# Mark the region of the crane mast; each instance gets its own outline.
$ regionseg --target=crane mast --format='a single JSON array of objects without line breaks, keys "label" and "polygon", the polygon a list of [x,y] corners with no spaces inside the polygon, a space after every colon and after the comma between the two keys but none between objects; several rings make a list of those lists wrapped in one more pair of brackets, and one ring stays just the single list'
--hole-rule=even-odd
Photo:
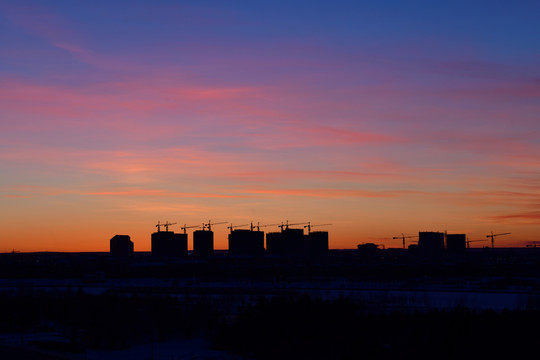
[{"label": "crane mast", "polygon": [[284,225],[283,222],[279,225],[277,226],[281,228],[282,232],[284,227],[286,231],[287,230],[289,229],[289,226],[301,225],[308,224],[308,222],[299,223],[289,224],[288,219]]},{"label": "crane mast", "polygon": [[200,225],[186,226],[186,225],[185,223],[183,227],[180,228],[183,230],[184,234],[186,234],[186,229],[191,228],[198,228],[202,227]]},{"label": "crane mast", "polygon": [[403,232],[401,236],[395,236],[391,239],[402,239],[402,244],[404,250],[406,247],[406,239],[409,238],[415,238],[418,236],[412,235],[408,235],[406,236]]},{"label": "crane mast", "polygon": [[247,226],[250,224],[234,225],[234,227],[232,223],[226,228],[230,229],[231,233],[232,233],[233,229],[235,228]]},{"label": "crane mast", "polygon": [[258,221],[256,226],[254,225],[253,226],[253,222],[251,222],[250,229],[251,227],[251,231],[253,231],[255,227],[257,228],[257,231],[260,231],[260,228],[264,227],[273,226],[279,226],[279,224],[266,224],[260,225],[260,224]]},{"label": "crane mast", "polygon": [[208,231],[211,231],[211,226],[214,225],[222,224],[226,224],[228,222],[221,222],[215,223],[211,223],[210,219],[208,222],[209,223],[203,224],[203,230],[206,229],[208,229]]},{"label": "crane mast", "polygon": [[491,240],[492,250],[494,247],[494,238],[497,236],[499,236],[511,234],[510,232],[504,233],[494,234],[492,230],[491,233],[491,234],[486,235],[486,238],[491,238]]},{"label": "crane mast", "polygon": [[308,224],[303,227],[308,229],[308,234],[311,233],[311,229],[312,227],[323,226],[329,226],[333,224],[316,224],[312,225],[310,222],[306,223]]}]

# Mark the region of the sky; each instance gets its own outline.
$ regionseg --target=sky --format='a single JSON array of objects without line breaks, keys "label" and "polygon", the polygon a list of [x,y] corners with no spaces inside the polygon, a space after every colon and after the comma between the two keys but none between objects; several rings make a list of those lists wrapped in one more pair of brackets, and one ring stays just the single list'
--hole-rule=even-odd
[{"label": "sky", "polygon": [[[178,223],[169,229],[181,233],[180,225],[227,222],[213,227],[216,249],[227,249],[227,225],[292,223],[328,224],[313,229],[329,231],[330,248],[355,248],[358,244],[372,242],[390,247],[402,247],[393,236],[429,231],[467,234],[470,240],[486,240],[486,233],[512,232],[495,239],[495,246],[523,246],[540,239],[540,5],[539,1],[279,1],[57,1],[0,0],[0,251],[108,251],[110,238],[116,234],[130,235],[137,251],[150,251],[150,236],[159,220]],[[471,247],[490,246],[490,242],[477,241]],[[265,232],[280,230],[276,225],[264,228]]]}]

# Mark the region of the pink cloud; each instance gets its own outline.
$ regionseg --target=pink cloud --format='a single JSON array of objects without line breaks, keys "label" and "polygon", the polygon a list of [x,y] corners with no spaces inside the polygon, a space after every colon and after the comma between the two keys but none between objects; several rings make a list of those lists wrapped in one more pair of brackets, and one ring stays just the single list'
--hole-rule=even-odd
[{"label": "pink cloud", "polygon": [[530,211],[532,212],[513,213],[509,214],[497,215],[490,216],[485,219],[496,223],[507,224],[521,224],[540,225],[540,211]]},{"label": "pink cloud", "polygon": [[327,188],[329,189],[246,189],[245,193],[264,195],[276,195],[295,196],[308,197],[331,198],[355,197],[370,198],[393,198],[399,196],[401,192],[397,191],[379,191],[357,190],[353,190],[333,189]]},{"label": "pink cloud", "polygon": [[214,193],[205,193],[183,192],[176,192],[164,190],[154,189],[127,189],[125,190],[114,190],[96,191],[84,193],[86,195],[111,196],[145,197],[154,197],[177,198],[244,198],[248,196],[243,195],[220,194]]}]

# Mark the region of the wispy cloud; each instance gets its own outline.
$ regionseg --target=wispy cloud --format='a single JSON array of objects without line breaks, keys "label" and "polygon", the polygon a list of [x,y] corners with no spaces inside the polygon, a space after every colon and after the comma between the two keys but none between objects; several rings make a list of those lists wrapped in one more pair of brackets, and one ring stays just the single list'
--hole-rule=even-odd
[{"label": "wispy cloud", "polygon": [[540,225],[540,211],[532,211],[530,212],[517,213],[498,215],[493,215],[486,218],[489,221],[502,224],[509,224],[518,225],[525,224],[536,225]]},{"label": "wispy cloud", "polygon": [[247,193],[272,196],[280,195],[287,196],[312,197],[325,198],[344,198],[349,197],[372,198],[393,198],[398,196],[403,193],[407,193],[409,192],[389,191],[378,191],[343,189],[246,189],[245,192]]},{"label": "wispy cloud", "polygon": [[83,194],[88,195],[109,196],[140,197],[147,197],[180,198],[245,198],[245,195],[239,195],[211,193],[178,192],[155,189],[125,189],[123,190],[115,190],[93,191],[85,193]]}]

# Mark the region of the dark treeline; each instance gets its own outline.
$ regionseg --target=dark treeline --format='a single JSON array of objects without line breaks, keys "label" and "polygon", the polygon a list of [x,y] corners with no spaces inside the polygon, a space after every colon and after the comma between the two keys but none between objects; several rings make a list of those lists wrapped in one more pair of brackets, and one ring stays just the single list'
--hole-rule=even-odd
[{"label": "dark treeline", "polygon": [[540,264],[536,249],[511,249],[498,252],[484,251],[458,256],[432,260],[420,259],[405,252],[379,251],[369,257],[354,251],[331,251],[328,256],[315,259],[262,257],[242,258],[219,256],[202,260],[183,259],[177,260],[153,258],[148,254],[139,254],[131,259],[114,259],[106,253],[32,253],[0,254],[0,278],[13,279],[33,278],[80,279],[100,273],[105,278],[139,278],[143,277],[170,278],[194,278],[215,280],[247,277],[259,280],[278,278],[292,279],[297,278],[307,279],[317,276],[321,276],[357,279],[375,278],[379,280],[395,280],[423,276],[474,276],[481,277],[504,276],[538,278],[540,274]]},{"label": "dark treeline", "polygon": [[218,300],[202,296],[192,297],[104,294],[94,296],[76,290],[65,292],[48,292],[22,291],[14,295],[0,295],[0,332],[27,334],[35,332],[50,332],[58,334],[62,340],[33,344],[44,348],[72,352],[88,349],[122,349],[137,344],[165,341],[180,338],[203,337],[216,349],[235,353],[249,359],[303,358],[318,359],[361,359],[430,358],[454,359],[473,356],[499,358],[504,355],[518,358],[535,349],[537,334],[536,327],[540,318],[538,310],[492,312],[457,308],[448,311],[432,310],[421,312],[372,312],[362,303],[350,298],[323,300],[310,297],[290,296],[261,297],[238,306],[222,298]]},{"label": "dark treeline", "polygon": [[58,292],[21,291],[15,295],[0,295],[0,332],[5,333],[29,334],[39,332],[51,332],[59,335],[58,340],[36,345],[42,346],[56,346],[60,350],[75,352],[90,348],[108,350],[127,348],[135,344],[174,339],[206,336],[214,326],[214,322],[218,317],[216,313],[217,306],[206,303],[205,298],[199,296],[196,300],[184,299],[180,302],[179,298],[167,296],[134,295],[125,296],[113,294],[90,295],[78,290],[74,291]]},{"label": "dark treeline", "polygon": [[305,359],[441,359],[484,358],[522,358],[536,351],[537,332],[535,327],[540,318],[538,311],[505,311],[498,313],[491,311],[477,312],[462,308],[445,311],[433,310],[426,312],[402,313],[367,313],[363,306],[349,299],[326,301],[305,297],[297,300],[275,298],[271,300],[261,299],[257,304],[242,308],[235,321],[221,328],[215,336],[215,347],[234,352],[253,359]]}]

